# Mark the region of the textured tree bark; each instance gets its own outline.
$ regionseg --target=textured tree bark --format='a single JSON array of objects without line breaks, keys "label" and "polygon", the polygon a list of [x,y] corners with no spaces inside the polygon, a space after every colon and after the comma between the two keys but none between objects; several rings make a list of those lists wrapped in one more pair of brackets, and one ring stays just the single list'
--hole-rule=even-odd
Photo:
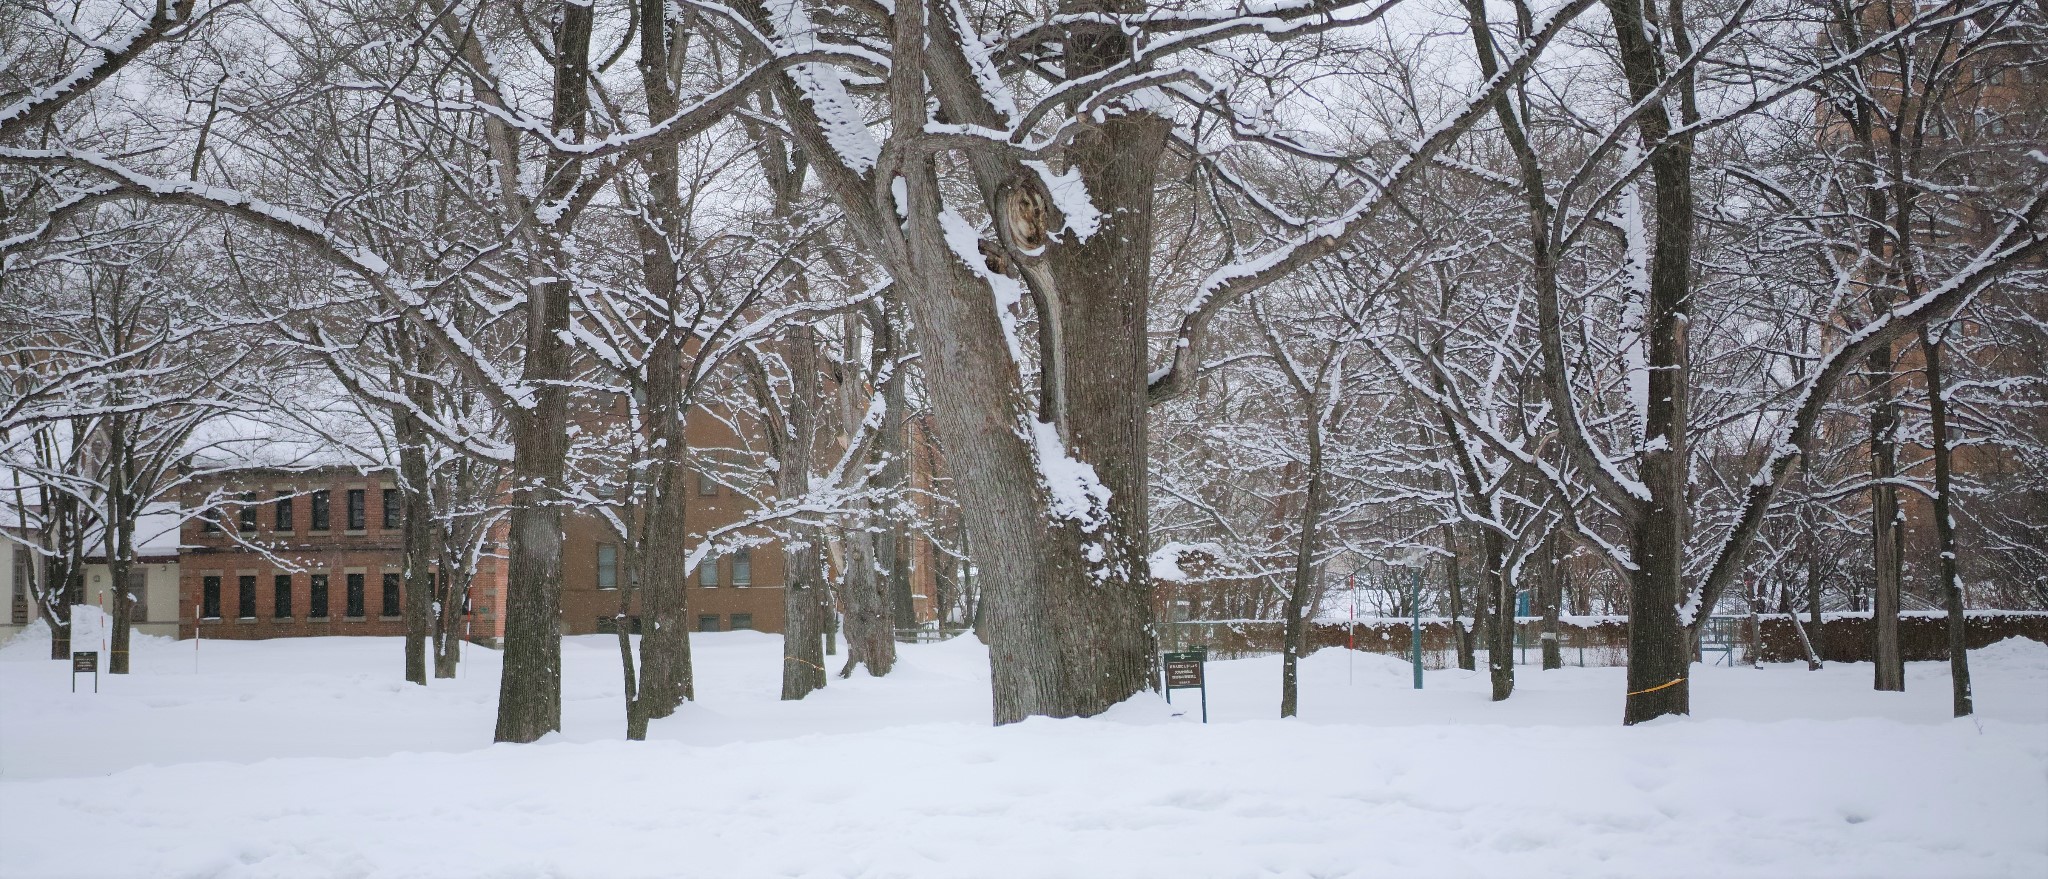
[{"label": "textured tree bark", "polygon": [[1490,594],[1495,613],[1492,628],[1488,630],[1489,674],[1492,701],[1503,701],[1511,696],[1514,688],[1514,654],[1517,602],[1513,581],[1505,570],[1508,559],[1505,537],[1491,527],[1481,528],[1482,543],[1486,564],[1483,574],[1485,587]]},{"label": "textured tree bark", "polygon": [[1297,542],[1292,574],[1292,581],[1283,605],[1283,660],[1280,714],[1282,718],[1295,717],[1298,712],[1298,665],[1305,646],[1309,597],[1314,585],[1314,555],[1322,512],[1323,476],[1323,441],[1318,420],[1319,401],[1312,395],[1304,401],[1308,450],[1307,479],[1298,525]]},{"label": "textured tree bark", "polygon": [[1476,670],[1475,635],[1482,623],[1486,604],[1483,595],[1475,596],[1471,619],[1466,618],[1462,606],[1463,589],[1460,580],[1460,556],[1455,526],[1446,524],[1441,527],[1446,554],[1446,569],[1447,585],[1450,595],[1450,610],[1453,620],[1453,630],[1458,666],[1461,670]]},{"label": "textured tree bark", "polygon": [[[550,279],[532,281],[528,294],[523,381],[531,391],[531,406],[509,413],[510,437],[514,446],[505,617],[506,636],[495,739],[501,742],[531,742],[560,729],[561,577],[562,512],[555,500],[567,452],[567,380],[571,354],[566,341],[571,283],[566,276],[570,261],[557,228],[542,229],[540,255],[533,268]],[[553,130],[582,136],[588,102],[588,60],[593,10],[588,4],[562,3],[556,41]],[[568,162],[557,159],[549,162],[549,188],[540,202],[561,200],[576,176]]]},{"label": "textured tree bark", "polygon": [[106,463],[106,510],[102,525],[108,568],[108,590],[111,627],[107,665],[110,674],[128,674],[130,670],[130,647],[134,597],[127,582],[133,563],[133,539],[137,506],[132,497],[134,470],[128,420],[125,413],[115,412],[107,417],[105,430],[108,443]]},{"label": "textured tree bark", "polygon": [[1543,670],[1555,670],[1564,667],[1560,638],[1560,611],[1562,588],[1561,573],[1557,551],[1557,533],[1553,530],[1544,537],[1538,584],[1540,594],[1542,665]]},{"label": "textured tree bark", "polygon": [[1871,478],[1871,507],[1874,575],[1873,586],[1874,689],[1881,691],[1904,691],[1904,667],[1900,650],[1898,620],[1902,574],[1902,514],[1892,481],[1897,475],[1897,432],[1899,421],[1897,405],[1890,392],[1892,348],[1888,343],[1870,355],[1868,381],[1878,398],[1870,420]]},{"label": "textured tree bark", "polygon": [[[894,635],[895,620],[890,593],[890,572],[885,568],[884,547],[893,540],[894,528],[866,521],[865,514],[841,535],[846,565],[839,589],[847,654],[839,676],[848,677],[856,666],[865,666],[871,676],[884,677],[892,670],[896,655]],[[867,408],[859,364],[860,315],[849,313],[846,323],[848,348],[843,368],[849,380],[841,384],[840,402],[844,433],[851,441]],[[899,343],[886,313],[879,309],[868,311],[873,337],[872,374],[879,379],[886,363],[894,356]],[[885,402],[891,394],[889,386],[905,381],[901,369],[890,369],[883,390]],[[886,454],[878,443],[875,454]],[[861,504],[863,515],[868,506]]]},{"label": "textured tree bark", "polygon": [[1948,615],[1947,635],[1952,681],[1952,707],[1955,718],[1973,714],[1973,698],[1967,652],[1967,622],[1954,529],[1952,501],[1952,459],[1948,406],[1941,345],[1923,325],[1920,331],[1920,343],[1924,356],[1931,425],[1935,487],[1933,514],[1940,556],[1939,563],[1941,590]]},{"label": "textured tree bark", "polygon": [[[1614,28],[1618,57],[1633,100],[1653,104],[1636,122],[1642,142],[1659,146],[1649,161],[1654,198],[1654,240],[1643,321],[1647,345],[1648,388],[1638,472],[1649,498],[1637,508],[1630,541],[1631,556],[1638,566],[1630,579],[1630,656],[1624,724],[1633,724],[1669,714],[1689,714],[1690,622],[1681,616],[1689,470],[1688,407],[1690,372],[1686,330],[1695,219],[1691,173],[1693,140],[1690,134],[1672,135],[1673,121],[1691,122],[1698,117],[1689,73],[1668,74],[1655,32],[1679,58],[1691,53],[1680,4],[1674,2],[1665,21],[1655,21],[1655,8],[1636,0],[1605,0]],[[1675,78],[1680,113],[1672,114],[1663,95],[1668,78]],[[1708,614],[1711,608],[1694,607],[1693,616]]]},{"label": "textured tree bark", "polygon": [[[402,610],[406,635],[404,647],[405,680],[420,685],[426,685],[432,621],[433,587],[432,564],[437,554],[434,544],[433,512],[426,444],[429,437],[408,410],[395,410],[395,435],[399,445],[399,482],[403,560],[404,600]],[[401,380],[411,396],[421,401],[432,392],[426,383]]]},{"label": "textured tree bark", "polygon": [[[1056,584],[1065,614],[1058,629],[1078,686],[1079,714],[1093,715],[1154,684],[1155,647],[1146,557],[1149,530],[1147,314],[1151,298],[1155,179],[1172,122],[1152,112],[1124,112],[1082,130],[1067,149],[1068,165],[1079,172],[1102,218],[1097,232],[1082,242],[1059,238],[1048,247],[1048,266],[1056,287],[1056,324],[1060,332],[1057,381],[1060,398],[1053,413],[1040,413],[1055,423],[1077,459],[1091,463],[1110,494],[1109,520],[1093,538],[1107,558],[1080,566]],[[1130,58],[1132,35],[1113,25],[1078,23],[1068,29],[1065,61],[1068,77],[1084,77]],[[1137,0],[1066,0],[1060,8],[1067,13],[1130,13],[1144,9]]]},{"label": "textured tree bark", "polygon": [[[685,418],[689,403],[683,322],[675,316],[684,311],[678,267],[670,249],[685,237],[677,150],[652,149],[640,161],[647,174],[647,220],[636,224],[643,277],[649,293],[670,311],[649,330],[653,340],[647,367],[647,412],[656,456],[649,481],[640,562],[646,578],[639,586],[642,626],[640,676],[637,704],[647,719],[669,717],[685,700],[694,698],[694,680],[687,621],[687,501],[692,473],[683,465],[689,449]],[[682,46],[675,19],[664,0],[640,0],[640,51],[637,64],[651,119],[667,119],[677,114],[679,102],[669,73]]]}]

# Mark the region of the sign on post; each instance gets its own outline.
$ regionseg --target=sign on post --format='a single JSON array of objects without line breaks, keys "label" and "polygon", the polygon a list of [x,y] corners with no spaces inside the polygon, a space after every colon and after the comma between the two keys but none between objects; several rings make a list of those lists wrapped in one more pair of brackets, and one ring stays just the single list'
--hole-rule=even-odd
[{"label": "sign on post", "polygon": [[94,681],[94,692],[98,693],[98,651],[83,651],[72,653],[72,691],[76,693],[76,677],[83,673],[92,673]]},{"label": "sign on post", "polygon": [[1201,691],[1202,722],[1207,722],[1205,673],[1206,647],[1187,651],[1164,653],[1162,665],[1164,680],[1164,691],[1170,705],[1172,690],[1193,688]]}]

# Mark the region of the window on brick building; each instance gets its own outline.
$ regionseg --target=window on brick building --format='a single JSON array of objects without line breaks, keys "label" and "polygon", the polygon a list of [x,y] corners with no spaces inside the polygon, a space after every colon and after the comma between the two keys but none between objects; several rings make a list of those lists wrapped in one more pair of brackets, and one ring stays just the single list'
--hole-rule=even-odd
[{"label": "window on brick building", "polygon": [[326,531],[330,529],[330,501],[331,493],[327,490],[317,490],[311,493],[311,520],[309,528],[313,531]]},{"label": "window on brick building", "polygon": [[346,589],[345,604],[346,617],[358,619],[365,617],[365,575],[360,573],[345,574]]},{"label": "window on brick building", "polygon": [[401,504],[399,492],[396,488],[384,488],[382,492],[382,527],[386,529],[396,529],[400,527],[400,508]]},{"label": "window on brick building", "polygon": [[259,502],[255,492],[245,492],[240,495],[240,504],[238,510],[238,530],[242,532],[253,532],[257,530],[258,509]]},{"label": "window on brick building", "polygon": [[754,629],[750,613],[736,613],[731,615],[730,628],[733,631],[750,631]]},{"label": "window on brick building", "polygon": [[292,615],[292,577],[288,574],[274,575],[274,594],[273,617],[277,619],[290,619]]},{"label": "window on brick building", "polygon": [[698,477],[698,493],[703,496],[717,496],[719,489],[719,483],[708,473],[699,470]]},{"label": "window on brick building", "polygon": [[699,585],[708,588],[720,586],[719,567],[720,561],[718,556],[708,552],[698,566]]},{"label": "window on brick building", "polygon": [[131,622],[149,622],[149,595],[147,570],[140,566],[130,567],[127,573],[128,584],[127,591],[133,601],[131,617]]},{"label": "window on brick building", "polygon": [[329,589],[329,576],[324,574],[314,574],[309,577],[309,602],[308,619],[327,619],[329,615],[328,593]]},{"label": "window on brick building", "polygon": [[294,504],[290,491],[277,491],[274,503],[274,527],[276,531],[288,532],[294,530]]},{"label": "window on brick building", "polygon": [[400,582],[401,574],[388,572],[383,574],[382,591],[382,602],[381,615],[388,617],[401,616]]},{"label": "window on brick building", "polygon": [[216,575],[209,575],[202,578],[202,592],[201,617],[205,619],[219,619],[221,612],[221,577]]},{"label": "window on brick building", "polygon": [[616,544],[608,543],[599,543],[596,547],[596,588],[603,590],[617,589],[618,585],[618,548]]},{"label": "window on brick building", "polygon": [[221,531],[221,512],[216,508],[208,508],[199,515],[203,531],[207,533],[216,533]]},{"label": "window on brick building", "polygon": [[699,616],[698,621],[698,631],[703,632],[715,632],[720,631],[720,619],[718,615],[712,614],[704,614]]},{"label": "window on brick building", "polygon": [[238,576],[238,618],[245,619],[255,619],[257,614],[256,607],[256,584],[257,578],[253,575]]},{"label": "window on brick building", "polygon": [[366,500],[365,489],[348,489],[346,497],[346,525],[348,531],[361,531],[366,529]]},{"label": "window on brick building", "polygon": [[732,565],[731,584],[736,587],[743,587],[751,585],[751,548],[740,548],[732,555]]}]

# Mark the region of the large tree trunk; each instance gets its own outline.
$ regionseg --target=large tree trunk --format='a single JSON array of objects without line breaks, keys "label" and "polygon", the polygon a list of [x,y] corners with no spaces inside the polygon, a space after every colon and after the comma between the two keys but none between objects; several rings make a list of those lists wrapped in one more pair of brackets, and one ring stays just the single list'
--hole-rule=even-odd
[{"label": "large tree trunk", "polygon": [[[1151,296],[1155,180],[1172,122],[1156,113],[1125,111],[1082,129],[1066,151],[1071,169],[1078,170],[1101,217],[1099,229],[1084,241],[1059,238],[1048,249],[1048,264],[1057,292],[1049,311],[1058,333],[1053,386],[1059,397],[1045,419],[1056,425],[1075,458],[1091,464],[1109,493],[1109,519],[1092,537],[1106,559],[1074,568],[1071,575],[1052,584],[1061,596],[1063,648],[1078,686],[1079,714],[1096,714],[1154,683],[1155,648],[1148,568],[1148,373],[1146,327]],[[1132,36],[1117,26],[1081,23],[1068,28],[1065,60],[1068,77],[1083,77],[1130,59]],[[1063,13],[1130,13],[1144,10],[1137,0],[1065,0]]]},{"label": "large tree trunk", "polygon": [[[539,231],[540,252],[532,267],[551,280],[536,279],[528,287],[523,383],[531,394],[532,406],[509,413],[510,435],[514,447],[505,618],[506,637],[495,741],[531,742],[560,729],[562,511],[556,502],[567,451],[567,412],[571,349],[565,340],[569,322],[570,260],[560,220]],[[550,127],[556,132],[583,135],[588,99],[588,66],[593,7],[567,1],[561,5],[555,48],[554,108]],[[574,162],[557,158],[548,162],[548,188],[536,205],[563,200],[578,176]]]},{"label": "large tree trunk", "polygon": [[[1641,140],[1658,148],[1649,161],[1654,198],[1654,241],[1644,299],[1643,328],[1647,343],[1648,398],[1643,417],[1638,473],[1649,498],[1637,508],[1630,541],[1631,556],[1639,567],[1630,578],[1630,656],[1624,724],[1632,724],[1671,714],[1689,714],[1690,625],[1694,620],[1681,617],[1689,473],[1688,404],[1690,373],[1686,331],[1695,220],[1692,169],[1692,134],[1672,135],[1673,121],[1688,123],[1697,118],[1690,74],[1666,71],[1661,42],[1680,58],[1691,52],[1684,20],[1654,20],[1654,8],[1637,0],[1605,0],[1614,28],[1619,60],[1633,100],[1653,105],[1636,120]],[[1680,112],[1673,115],[1665,101],[1667,77],[1675,78]],[[1701,620],[1712,608],[1692,607],[1685,612]]]},{"label": "large tree trunk", "polygon": [[1967,623],[1953,523],[1951,445],[1941,346],[1924,326],[1920,332],[1921,347],[1925,356],[1927,389],[1929,399],[1935,483],[1933,513],[1940,557],[1941,590],[1947,612],[1947,635],[1951,666],[1954,716],[1963,717],[1973,713],[1973,699],[1967,653]]}]

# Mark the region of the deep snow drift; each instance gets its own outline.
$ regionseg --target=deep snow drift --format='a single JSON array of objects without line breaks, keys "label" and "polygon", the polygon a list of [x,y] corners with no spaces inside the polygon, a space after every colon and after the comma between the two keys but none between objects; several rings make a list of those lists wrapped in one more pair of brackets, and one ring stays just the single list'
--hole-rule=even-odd
[{"label": "deep snow drift", "polygon": [[74,695],[43,639],[24,637],[0,653],[0,877],[673,877],[827,877],[2048,876],[2048,646],[2015,640],[1973,653],[1981,718],[1949,720],[1945,664],[1912,663],[1907,694],[1871,693],[1869,665],[1695,668],[1695,717],[1620,728],[1622,670],[1521,668],[1513,700],[1489,704],[1484,672],[1429,672],[1426,691],[1411,691],[1407,666],[1383,657],[1329,649],[1305,661],[1301,720],[1277,721],[1277,658],[1211,663],[1210,725],[1193,722],[1194,692],[1136,698],[1103,718],[988,727],[987,655],[972,638],[906,648],[890,678],[840,680],[803,703],[778,703],[779,638],[752,633],[695,635],[699,701],[654,726],[652,743],[625,743],[615,640],[575,637],[565,645],[564,733],[536,746],[490,745],[498,654],[472,649],[460,680],[405,686],[397,640],[336,638],[201,644],[195,669],[191,642],[139,641],[135,674]]}]

